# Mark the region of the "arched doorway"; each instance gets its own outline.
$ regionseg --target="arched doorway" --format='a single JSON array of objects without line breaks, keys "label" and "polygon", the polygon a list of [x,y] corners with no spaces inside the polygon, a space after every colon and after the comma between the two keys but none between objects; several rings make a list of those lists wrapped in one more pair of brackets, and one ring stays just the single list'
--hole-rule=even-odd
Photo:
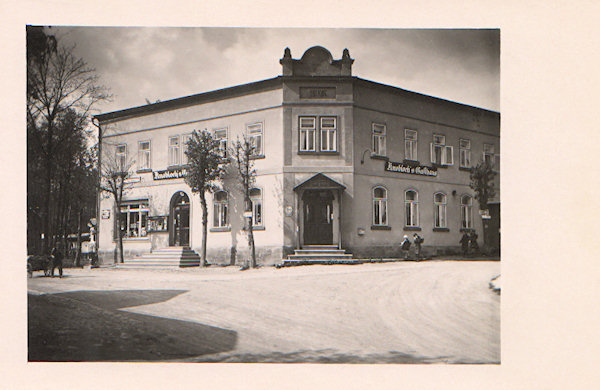
[{"label": "arched doorway", "polygon": [[179,191],[174,194],[171,200],[170,207],[169,246],[189,246],[190,214],[190,203],[188,195],[184,191]]},{"label": "arched doorway", "polygon": [[333,242],[333,203],[334,197],[331,190],[306,190],[302,197],[304,208],[304,245],[331,245]]}]

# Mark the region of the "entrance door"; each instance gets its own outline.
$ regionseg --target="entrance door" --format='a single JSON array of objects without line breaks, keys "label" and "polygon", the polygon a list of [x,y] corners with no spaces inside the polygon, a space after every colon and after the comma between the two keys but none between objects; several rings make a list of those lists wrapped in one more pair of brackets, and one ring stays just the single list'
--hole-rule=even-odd
[{"label": "entrance door", "polygon": [[189,246],[189,236],[190,214],[190,208],[189,197],[183,192],[178,192],[173,197],[171,203],[171,215],[172,219],[170,239],[170,246]]},{"label": "entrance door", "polygon": [[330,190],[306,190],[303,197],[304,205],[304,245],[329,245],[333,243],[333,196]]}]

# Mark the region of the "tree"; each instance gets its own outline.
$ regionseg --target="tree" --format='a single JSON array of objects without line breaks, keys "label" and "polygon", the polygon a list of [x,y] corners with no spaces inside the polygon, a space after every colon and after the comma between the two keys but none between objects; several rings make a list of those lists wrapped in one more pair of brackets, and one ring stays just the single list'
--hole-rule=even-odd
[{"label": "tree", "polygon": [[113,146],[113,147],[103,152],[101,169],[100,174],[100,191],[107,194],[113,198],[115,207],[114,212],[116,223],[116,237],[118,241],[114,254],[114,262],[124,263],[123,244],[123,230],[121,224],[122,220],[121,211],[123,196],[133,185],[127,181],[132,175],[132,168],[134,162],[131,160],[121,160],[117,158],[116,150],[111,150],[116,148],[112,145],[105,144],[106,147]]},{"label": "tree", "polygon": [[98,85],[98,78],[94,69],[89,67],[84,61],[73,54],[73,47],[67,48],[61,46],[57,38],[45,33],[43,27],[27,26],[27,120],[28,140],[32,146],[28,155],[40,176],[39,185],[40,190],[39,197],[41,202],[37,211],[41,222],[41,232],[46,238],[42,243],[42,252],[47,253],[49,241],[53,231],[52,225],[58,221],[51,216],[51,202],[53,198],[53,182],[56,178],[57,155],[62,144],[58,136],[60,122],[65,120],[70,113],[75,113],[79,122],[70,128],[74,131],[85,127],[90,113],[95,105],[110,98],[105,88]]},{"label": "tree", "polygon": [[247,236],[251,259],[251,268],[257,268],[254,238],[253,233],[252,210],[252,203],[250,197],[250,191],[254,186],[256,178],[256,171],[254,168],[254,160],[253,158],[255,149],[253,144],[245,135],[242,140],[238,139],[233,146],[233,161],[238,174],[238,178],[241,185],[244,198]]},{"label": "tree", "polygon": [[475,192],[475,197],[478,201],[480,206],[480,210],[488,210],[488,201],[495,196],[495,190],[493,181],[496,174],[491,163],[482,160],[476,167],[474,167],[470,175],[470,186]]},{"label": "tree", "polygon": [[208,217],[208,208],[206,198],[207,191],[213,192],[218,188],[217,184],[221,180],[223,173],[223,169],[221,164],[224,156],[219,148],[219,141],[213,138],[209,132],[205,130],[203,131],[194,131],[187,143],[186,155],[188,159],[189,166],[184,180],[190,187],[193,193],[199,194],[202,210],[202,239],[201,262],[202,267],[206,266],[207,231]]}]

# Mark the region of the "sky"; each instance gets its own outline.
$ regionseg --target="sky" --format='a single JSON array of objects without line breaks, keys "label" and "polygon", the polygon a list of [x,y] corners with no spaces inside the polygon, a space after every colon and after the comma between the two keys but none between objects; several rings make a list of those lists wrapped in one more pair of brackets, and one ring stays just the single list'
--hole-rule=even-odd
[{"label": "sky", "polygon": [[148,101],[166,100],[262,80],[281,75],[280,59],[286,47],[290,47],[293,58],[299,59],[307,48],[318,45],[327,48],[335,59],[340,59],[344,48],[348,48],[353,60],[353,76],[494,111],[500,111],[500,30],[367,29],[283,28],[176,28],[154,27],[52,27],[47,31],[56,35],[63,44],[75,47],[75,54],[85,60],[100,75],[100,83],[110,89],[114,100],[97,107],[100,113],[144,105]]}]

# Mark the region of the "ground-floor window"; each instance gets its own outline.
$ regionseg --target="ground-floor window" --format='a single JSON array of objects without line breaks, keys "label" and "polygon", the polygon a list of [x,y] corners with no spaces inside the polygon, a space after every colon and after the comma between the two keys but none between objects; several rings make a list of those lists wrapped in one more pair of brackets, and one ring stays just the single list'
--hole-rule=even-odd
[{"label": "ground-floor window", "polygon": [[472,197],[467,195],[461,196],[461,227],[464,229],[473,229],[472,211]]},{"label": "ground-floor window", "polygon": [[385,226],[388,224],[387,211],[387,190],[382,187],[377,187],[373,189],[373,225],[378,226]]},{"label": "ground-floor window", "polygon": [[214,194],[214,203],[213,226],[216,227],[228,227],[228,193],[224,191],[220,191]]},{"label": "ground-floor window", "polygon": [[446,228],[446,195],[442,193],[434,193],[434,228]]},{"label": "ground-floor window", "polygon": [[263,222],[262,217],[263,212],[262,199],[262,192],[259,188],[254,188],[250,190],[250,199],[252,206],[252,222],[253,226],[262,226]]},{"label": "ground-floor window", "polygon": [[405,192],[405,226],[410,227],[416,227],[419,225],[418,210],[418,193],[413,190],[409,190]]},{"label": "ground-floor window", "polygon": [[121,206],[120,211],[122,237],[127,238],[146,237],[148,232],[148,215],[149,209],[147,200],[130,202]]}]

